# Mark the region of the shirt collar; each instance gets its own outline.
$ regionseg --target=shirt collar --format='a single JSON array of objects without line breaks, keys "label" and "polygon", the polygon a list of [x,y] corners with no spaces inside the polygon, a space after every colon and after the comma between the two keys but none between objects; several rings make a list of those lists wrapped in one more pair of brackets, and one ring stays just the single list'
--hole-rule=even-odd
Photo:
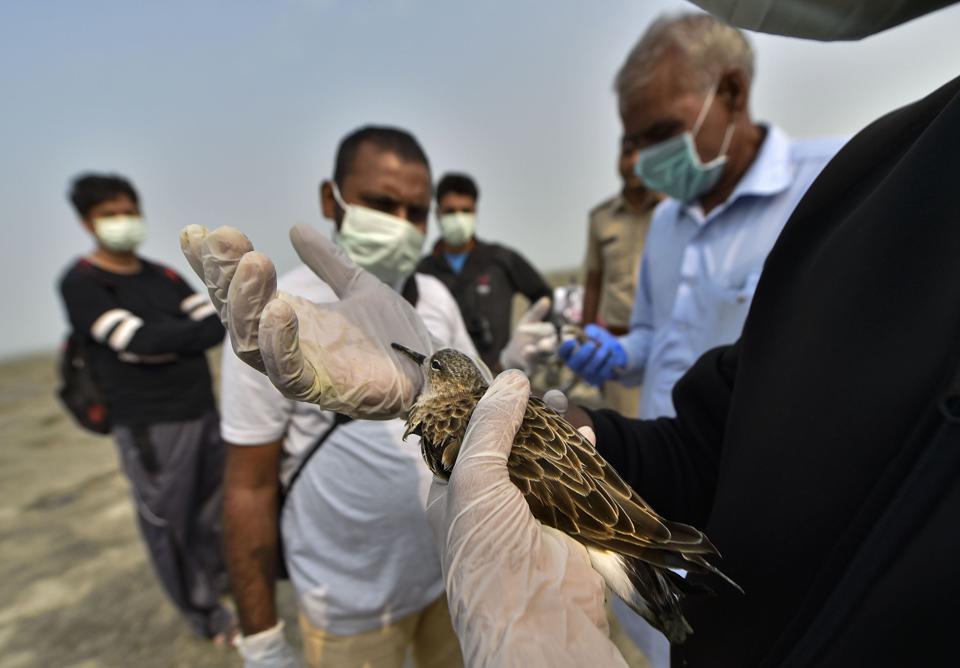
[{"label": "shirt collar", "polygon": [[740,180],[728,199],[704,217],[699,202],[694,202],[681,207],[682,211],[702,225],[719,215],[735,201],[742,196],[751,196],[770,197],[781,193],[788,189],[793,181],[795,169],[791,159],[791,141],[784,131],[771,124],[766,127],[767,132],[756,158]]}]

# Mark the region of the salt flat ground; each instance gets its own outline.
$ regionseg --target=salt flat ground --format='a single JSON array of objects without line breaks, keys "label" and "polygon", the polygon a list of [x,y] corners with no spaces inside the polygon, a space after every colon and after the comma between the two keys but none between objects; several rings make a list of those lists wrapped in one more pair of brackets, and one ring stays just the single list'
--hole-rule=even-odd
[{"label": "salt flat ground", "polygon": [[[77,428],[55,398],[56,360],[53,354],[41,354],[0,363],[0,668],[231,668],[243,665],[233,648],[219,649],[190,633],[157,583],[139,535],[133,505],[110,438],[94,435]],[[281,616],[286,619],[288,639],[299,648],[295,601],[287,583],[280,584],[278,600]],[[596,404],[597,394],[580,385],[572,398],[582,403]],[[625,650],[630,666],[647,666],[644,660]],[[214,366],[220,355],[218,348],[209,357]]]},{"label": "salt flat ground", "polygon": [[[53,396],[56,382],[53,355],[40,355],[0,364],[0,559],[0,667],[112,668],[229,667],[242,665],[234,649],[219,649],[190,633],[158,585],[140,539],[126,481],[120,471],[111,438],[88,434],[75,426]],[[297,643],[295,609],[289,587],[283,586],[280,593],[281,610],[288,621],[291,639]]]}]

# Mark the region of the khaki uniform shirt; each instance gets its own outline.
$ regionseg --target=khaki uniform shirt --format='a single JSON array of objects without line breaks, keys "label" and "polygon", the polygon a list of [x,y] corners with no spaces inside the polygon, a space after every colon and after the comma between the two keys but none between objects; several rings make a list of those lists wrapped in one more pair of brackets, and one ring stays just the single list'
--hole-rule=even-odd
[{"label": "khaki uniform shirt", "polygon": [[643,212],[635,212],[619,194],[592,208],[589,217],[589,232],[585,265],[586,271],[601,272],[602,278],[598,317],[605,325],[624,329],[628,328],[643,247],[657,200],[653,198]]}]

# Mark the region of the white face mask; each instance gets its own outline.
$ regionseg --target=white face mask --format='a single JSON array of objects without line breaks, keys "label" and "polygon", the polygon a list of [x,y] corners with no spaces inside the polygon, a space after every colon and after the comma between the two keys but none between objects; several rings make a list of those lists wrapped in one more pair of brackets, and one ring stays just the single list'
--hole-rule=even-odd
[{"label": "white face mask", "polygon": [[452,213],[444,214],[439,217],[439,224],[441,231],[441,236],[448,245],[455,247],[461,246],[465,244],[474,236],[476,221],[476,214],[467,212],[456,212]]},{"label": "white face mask", "polygon": [[141,217],[137,216],[116,215],[116,216],[101,217],[93,220],[93,225],[95,234],[105,248],[117,252],[132,252],[143,242],[146,236],[145,224]]},{"label": "white face mask", "polygon": [[338,187],[334,182],[333,187],[334,197],[345,213],[335,241],[356,264],[373,274],[389,285],[397,287],[401,280],[413,272],[421,256],[425,235],[407,220],[366,207],[346,204],[340,194]]}]

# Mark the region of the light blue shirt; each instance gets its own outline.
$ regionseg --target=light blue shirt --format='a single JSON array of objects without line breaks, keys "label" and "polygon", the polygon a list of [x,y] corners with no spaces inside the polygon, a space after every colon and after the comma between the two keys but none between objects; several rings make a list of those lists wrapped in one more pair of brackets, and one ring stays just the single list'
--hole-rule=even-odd
[{"label": "light blue shirt", "polygon": [[470,252],[462,252],[457,254],[451,253],[444,253],[444,256],[451,268],[455,274],[460,274],[462,271]]},{"label": "light blue shirt", "polygon": [[705,351],[716,346],[733,342],[739,337],[766,257],[792,212],[814,179],[845,142],[841,140],[791,140],[784,132],[770,125],[759,153],[727,201],[705,216],[699,202],[684,203],[667,199],[655,210],[646,242],[628,334],[620,338],[629,362],[620,379],[629,386],[643,382],[640,419],[675,415],[671,393],[676,382]]}]

